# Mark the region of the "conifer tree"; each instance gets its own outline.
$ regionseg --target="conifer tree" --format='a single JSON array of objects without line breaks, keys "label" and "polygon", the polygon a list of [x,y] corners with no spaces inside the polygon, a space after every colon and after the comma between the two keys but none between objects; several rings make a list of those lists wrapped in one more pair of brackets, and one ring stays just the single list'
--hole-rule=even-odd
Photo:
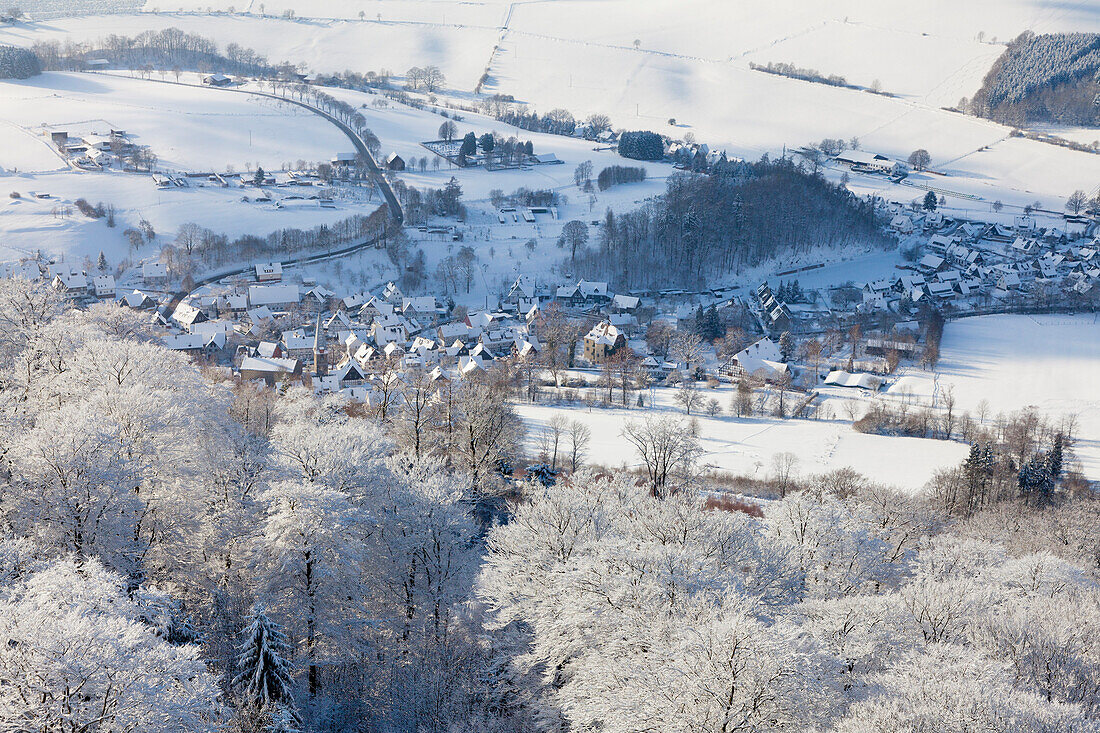
[{"label": "conifer tree", "polygon": [[280,626],[269,618],[261,607],[254,610],[252,622],[246,630],[246,638],[237,661],[238,674],[233,678],[233,686],[240,689],[246,701],[259,709],[278,707],[290,712],[294,711],[291,689],[291,672],[287,657],[290,648],[285,634]]}]

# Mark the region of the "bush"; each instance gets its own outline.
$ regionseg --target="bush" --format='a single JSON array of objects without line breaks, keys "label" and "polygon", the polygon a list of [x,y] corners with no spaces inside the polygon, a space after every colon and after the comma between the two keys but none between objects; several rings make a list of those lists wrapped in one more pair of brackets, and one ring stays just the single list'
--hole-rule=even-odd
[{"label": "bush", "polygon": [[13,191],[9,193],[9,198],[14,199],[19,199],[21,198],[21,194],[17,191]]},{"label": "bush", "polygon": [[87,200],[80,198],[73,203],[80,212],[89,218],[96,219],[102,218],[106,213],[102,204],[93,207]]}]

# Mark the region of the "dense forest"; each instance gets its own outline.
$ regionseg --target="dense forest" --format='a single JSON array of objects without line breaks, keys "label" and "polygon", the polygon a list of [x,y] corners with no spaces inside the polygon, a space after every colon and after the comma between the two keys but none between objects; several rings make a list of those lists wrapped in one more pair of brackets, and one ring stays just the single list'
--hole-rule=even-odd
[{"label": "dense forest", "polygon": [[1026,32],[1013,41],[987,74],[982,87],[968,104],[971,112],[1006,124],[1021,125],[1032,122],[1045,122],[1075,125],[1100,125],[1100,109],[1094,104],[1100,89],[1100,35],[1088,33],[1035,34]]},{"label": "dense forest", "polygon": [[41,73],[41,66],[38,58],[29,50],[11,46],[0,46],[0,79],[26,79]]},{"label": "dense forest", "polygon": [[803,253],[819,247],[833,248],[856,243],[872,243],[887,246],[893,241],[884,233],[874,205],[784,159],[771,162],[766,158],[757,163],[723,162],[715,166],[711,175],[677,174],[669,179],[666,193],[635,211],[622,214],[606,213],[595,248],[578,253],[577,262],[583,276],[611,280],[620,288],[645,287],[674,282],[683,287],[702,287],[708,279],[755,265],[769,258]]}]

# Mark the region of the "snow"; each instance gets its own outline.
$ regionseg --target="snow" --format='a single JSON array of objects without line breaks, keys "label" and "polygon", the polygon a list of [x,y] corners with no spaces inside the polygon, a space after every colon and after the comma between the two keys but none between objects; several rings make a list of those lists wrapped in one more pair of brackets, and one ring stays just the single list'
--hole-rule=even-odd
[{"label": "snow", "polygon": [[[246,13],[144,13],[59,19],[46,24],[20,24],[0,30],[0,43],[28,44],[45,39],[85,40],[171,27],[254,48],[271,59],[301,62],[312,71],[389,70],[399,75],[411,66],[438,65],[447,76],[448,94],[467,104],[481,74],[488,69],[485,94],[507,93],[541,111],[563,106],[582,118],[592,112],[608,113],[619,128],[644,128],[679,137],[690,131],[715,148],[750,159],[827,138],[859,138],[863,148],[904,160],[913,149],[924,146],[949,176],[913,182],[944,189],[950,201],[961,200],[963,213],[987,212],[994,199],[1016,208],[1037,199],[1056,209],[1074,188],[1093,189],[1100,174],[1100,157],[1030,141],[1008,140],[1009,128],[941,109],[973,94],[1006,41],[1028,28],[1037,32],[1100,30],[1100,9],[1089,3],[1064,4],[1033,0],[903,3],[851,0],[829,3],[781,0],[762,7],[712,0],[556,0],[552,2],[447,2],[436,0],[319,0],[304,8],[290,0],[274,0],[259,18],[257,3],[233,4]],[[749,63],[790,62],[868,86],[877,78],[894,98],[784,78],[749,69]],[[860,180],[854,187],[907,202],[923,191],[910,185],[894,187],[880,178]],[[186,1],[181,8],[227,10],[231,4]],[[293,20],[272,17],[286,8],[311,17]]]},{"label": "snow", "polygon": [[[953,386],[958,408],[974,415],[979,401],[988,400],[993,413],[1008,412],[1031,406],[1054,421],[1069,415],[1077,415],[1079,440],[1075,452],[1082,462],[1085,475],[1092,480],[1100,480],[1100,385],[1096,378],[1100,364],[1100,320],[1093,316],[1036,315],[999,315],[968,318],[949,322],[945,327],[938,370],[940,391]],[[926,381],[923,392],[930,394]],[[912,385],[915,393],[922,385]]]},{"label": "snow", "polygon": [[[840,421],[782,420],[775,418],[740,418],[721,416],[692,415],[699,423],[699,440],[704,453],[700,462],[721,471],[760,478],[768,478],[774,454],[793,452],[799,457],[797,472],[804,476],[849,467],[875,481],[911,492],[919,491],[937,469],[955,465],[966,457],[968,446],[955,442],[861,434],[853,430],[850,423]],[[539,435],[553,415],[559,414],[587,425],[593,434],[588,453],[590,462],[612,467],[640,465],[631,445],[621,437],[624,424],[631,420],[643,420],[658,413],[684,414],[672,406],[674,389],[659,388],[654,390],[656,406],[652,409],[611,409],[518,404],[516,408],[528,430],[526,449],[532,457],[539,451]],[[703,390],[704,397],[716,397],[725,409],[733,392],[727,384],[715,390]]]},{"label": "snow", "polygon": [[[289,105],[236,93],[191,86],[157,83],[115,75],[68,73],[46,73],[28,80],[0,82],[0,117],[6,124],[1,129],[16,126],[32,137],[45,125],[78,133],[124,129],[135,144],[150,146],[159,159],[158,166],[190,171],[225,170],[229,164],[243,171],[249,162],[277,170],[284,162],[329,160],[334,153],[347,147],[347,140],[335,127],[305,110]],[[7,160],[8,150],[41,147],[25,144],[0,148],[0,167],[13,167]],[[45,171],[64,165],[55,155]],[[20,169],[33,169],[24,163]]]}]

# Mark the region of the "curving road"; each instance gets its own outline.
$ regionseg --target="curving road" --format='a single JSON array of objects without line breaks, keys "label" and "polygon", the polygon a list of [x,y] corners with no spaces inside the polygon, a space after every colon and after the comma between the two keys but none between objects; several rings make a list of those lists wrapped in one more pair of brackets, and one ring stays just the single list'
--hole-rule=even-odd
[{"label": "curving road", "polygon": [[366,162],[368,167],[376,176],[392,218],[398,226],[402,225],[404,220],[403,212],[390,184],[362,139],[352,128],[332,115],[307,103],[271,93],[222,87],[205,87],[208,88],[260,96],[292,104],[308,110],[326,119],[342,131],[350,140],[358,153]]},{"label": "curving road", "polygon": [[[375,174],[392,219],[400,227],[404,221],[403,212],[390,184],[386,179],[380,167],[362,139],[351,127],[332,115],[305,102],[266,92],[234,88],[203,85],[199,88],[259,96],[296,105],[324,118],[343,132],[349,139],[359,155],[365,160],[369,169]],[[198,85],[166,80],[146,79],[142,81],[196,88]]]}]

